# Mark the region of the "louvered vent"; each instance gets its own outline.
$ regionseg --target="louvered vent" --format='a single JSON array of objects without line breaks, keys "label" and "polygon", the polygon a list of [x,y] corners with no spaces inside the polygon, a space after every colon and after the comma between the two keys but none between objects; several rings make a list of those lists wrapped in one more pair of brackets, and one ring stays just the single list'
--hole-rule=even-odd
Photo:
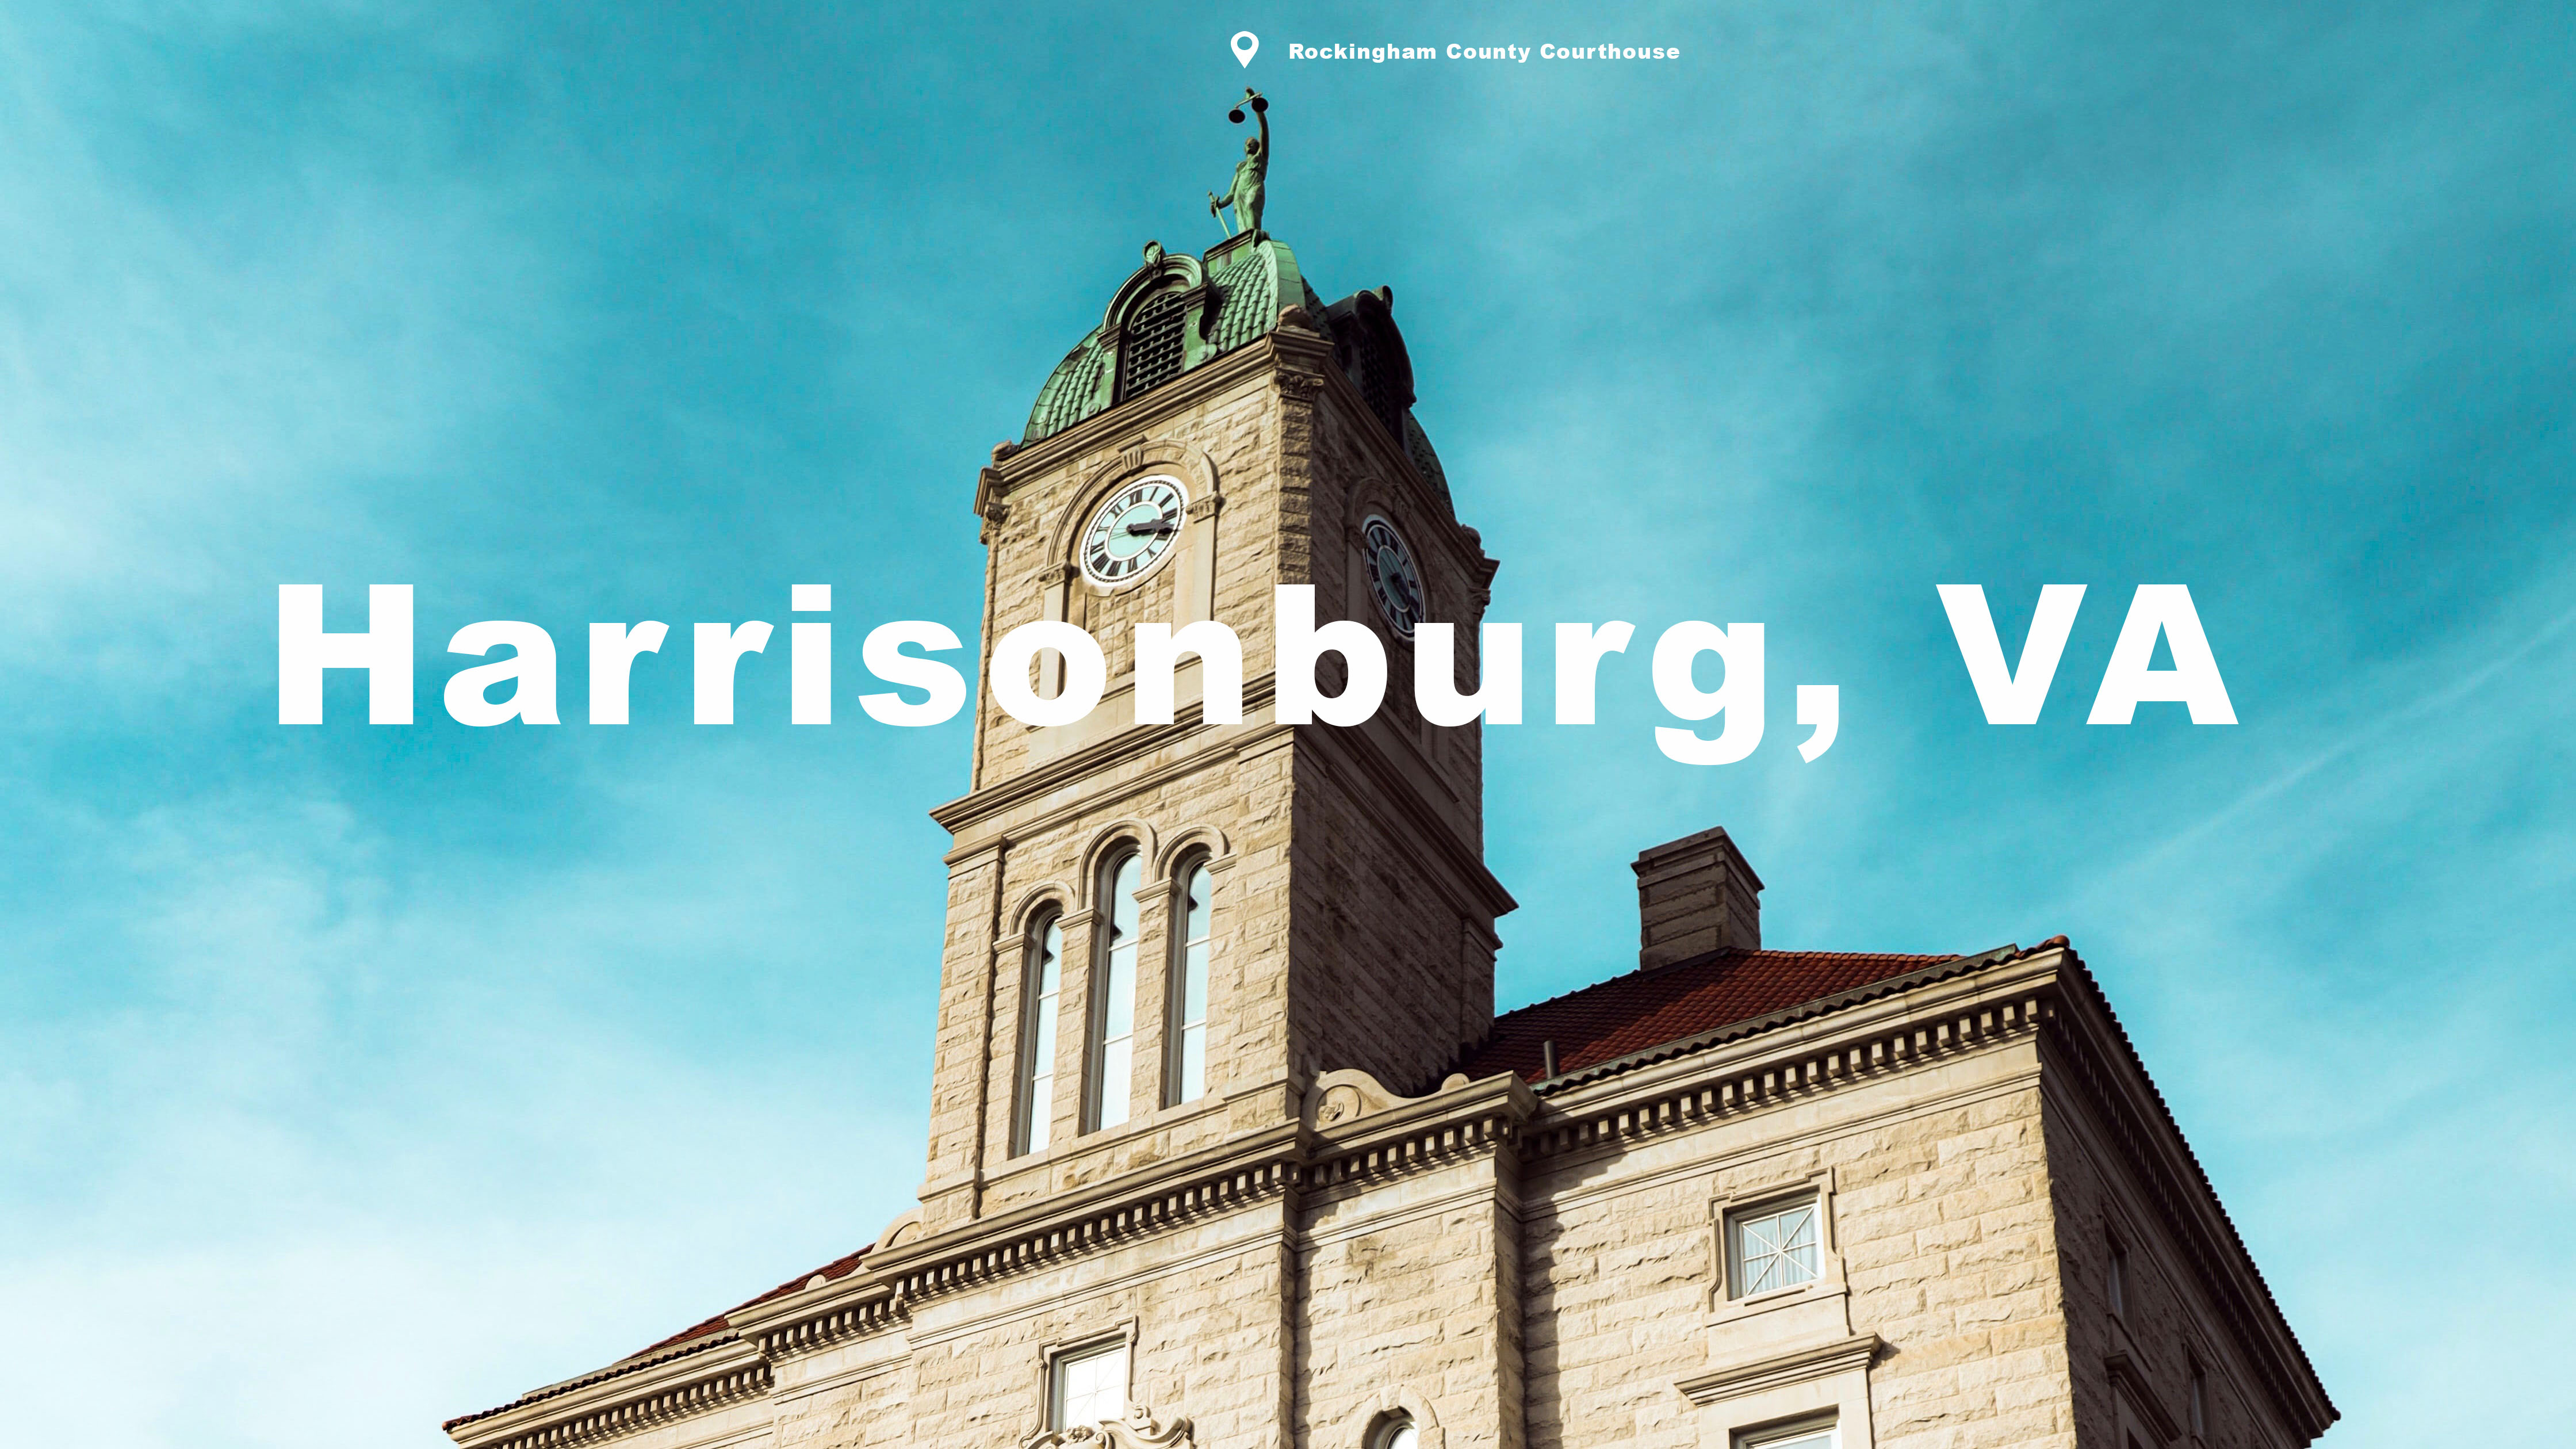
[{"label": "louvered vent", "polygon": [[1175,292],[1156,297],[1136,312],[1127,326],[1121,349],[1120,400],[1132,399],[1180,374],[1184,360],[1183,333],[1186,294]]}]

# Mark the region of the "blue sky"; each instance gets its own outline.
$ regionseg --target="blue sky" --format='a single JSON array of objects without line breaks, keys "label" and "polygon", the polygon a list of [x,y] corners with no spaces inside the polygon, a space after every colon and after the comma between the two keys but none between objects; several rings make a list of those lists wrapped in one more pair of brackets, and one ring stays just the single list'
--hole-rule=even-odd
[{"label": "blue sky", "polygon": [[[2100,974],[2347,1417],[2329,1444],[2412,1445],[2476,1415],[2481,1439],[2554,1438],[2574,1407],[2554,1351],[2576,1337],[2570,1026],[2576,1019],[2576,490],[2570,490],[2576,31],[2544,4],[1639,6],[1618,34],[1686,52],[1663,67],[1288,64],[1287,41],[1590,42],[1599,10],[1425,5],[1391,28],[1378,7],[148,4],[21,2],[0,13],[0,1303],[0,1372],[23,1440],[125,1446],[436,1444],[436,1421],[601,1362],[869,1239],[918,1183],[944,872],[928,807],[963,791],[966,727],[788,729],[783,649],[744,669],[742,726],[690,726],[684,669],[638,670],[634,727],[466,730],[437,710],[445,632],[490,617],[551,628],[574,705],[587,620],[784,618],[790,582],[832,582],[839,622],[976,618],[975,470],[1151,239],[1197,248],[1238,148],[1228,34],[1255,29],[1279,135],[1268,219],[1328,297],[1390,284],[1461,512],[1502,561],[1493,615],[1531,625],[1535,703],[1555,619],[1765,621],[1774,736],[1744,765],[1695,771],[1659,756],[1643,650],[1603,670],[1603,724],[1489,733],[1489,858],[1523,905],[1502,923],[1507,1007],[1631,965],[1636,850],[1724,822],[1766,878],[1765,938],[1824,949],[1970,950],[2067,931]],[[324,728],[275,725],[275,586],[319,581],[348,629],[371,581],[418,587],[422,724],[367,728],[360,682],[335,678]],[[2124,730],[2081,723],[2132,587],[2188,584],[2244,724],[2203,729],[2158,704]],[[2091,586],[2042,723],[1983,724],[1933,586],[1983,582],[2013,651],[2043,582]],[[1840,685],[1841,741],[1813,766],[1796,759],[1788,686]]]}]

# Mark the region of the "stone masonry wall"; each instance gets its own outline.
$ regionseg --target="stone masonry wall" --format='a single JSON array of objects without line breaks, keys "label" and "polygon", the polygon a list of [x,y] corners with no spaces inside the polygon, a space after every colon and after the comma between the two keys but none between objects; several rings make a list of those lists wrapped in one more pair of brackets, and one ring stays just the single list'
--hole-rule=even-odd
[{"label": "stone masonry wall", "polygon": [[1408,1094],[1429,1091],[1456,1060],[1462,1046],[1481,1038],[1492,1024],[1493,921],[1424,836],[1427,826],[1408,817],[1397,794],[1375,788],[1356,752],[1313,747],[1300,752],[1294,825],[1293,954],[1303,978],[1293,1005],[1302,1067],[1308,1072],[1355,1067]]},{"label": "stone masonry wall", "polygon": [[1517,1224],[1504,1164],[1489,1156],[1359,1191],[1327,1196],[1312,1205],[1296,1303],[1295,1443],[1302,1449],[1363,1449],[1370,1418],[1401,1388],[1435,1405],[1450,1449],[1517,1448],[1522,1443]]},{"label": "stone masonry wall", "polygon": [[[2195,1362],[2203,1369],[2206,1398],[2205,1449],[2275,1449],[2297,1439],[2271,1412],[2221,1321],[2183,1264],[2184,1259],[2124,1168],[2087,1124],[2087,1106],[2071,1094],[2053,1094],[2046,1126],[2056,1197],[2058,1260],[2068,1306],[2075,1414],[2084,1448],[2127,1449],[2117,1436],[2118,1409],[2106,1360],[2117,1351],[2142,1369],[2151,1393],[2190,1445],[2190,1375]],[[2110,1303],[2110,1255],[2115,1240],[2125,1252],[2124,1310],[2115,1314]]]},{"label": "stone masonry wall", "polygon": [[1043,1425],[1044,1348],[1135,1325],[1130,1397],[1165,1414],[1190,1416],[1203,1445],[1277,1445],[1287,1347],[1280,1203],[1273,1203],[1120,1250],[1079,1259],[1055,1269],[955,1296],[916,1313],[912,1327],[913,1377],[906,1414],[910,1443],[1012,1446]]},{"label": "stone masonry wall", "polygon": [[[1892,1348],[1869,1374],[1869,1400],[1878,1449],[1959,1449],[2009,1445],[2073,1446],[2063,1324],[2054,1275],[2047,1167],[2031,1047],[2024,1041],[1649,1143],[1630,1151],[1530,1169],[1526,1328],[1532,1449],[1725,1443],[1675,1387],[1678,1381],[1854,1333],[1877,1332]],[[1717,1200],[1791,1189],[1826,1171],[1832,1173],[1831,1226],[1845,1298],[1827,1283],[1746,1314],[1723,1297]]]},{"label": "stone masonry wall", "polygon": [[1415,647],[1388,629],[1368,593],[1364,572],[1356,568],[1359,530],[1369,514],[1385,514],[1404,535],[1421,574],[1429,620],[1455,625],[1452,684],[1463,693],[1473,691],[1480,677],[1479,630],[1487,602],[1473,568],[1483,555],[1477,538],[1445,515],[1418,481],[1383,460],[1384,432],[1375,419],[1330,388],[1313,404],[1310,449],[1316,485],[1312,508],[1314,551],[1311,578],[1316,587],[1318,618],[1351,618],[1367,623],[1379,634],[1386,651],[1389,680],[1380,718],[1405,735],[1436,772],[1444,806],[1469,849],[1482,850],[1481,727],[1428,727],[1415,704]]}]

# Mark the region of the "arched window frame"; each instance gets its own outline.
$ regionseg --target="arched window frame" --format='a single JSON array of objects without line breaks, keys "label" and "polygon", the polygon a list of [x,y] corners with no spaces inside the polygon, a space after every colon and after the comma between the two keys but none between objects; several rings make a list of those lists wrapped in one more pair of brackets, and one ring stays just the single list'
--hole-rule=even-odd
[{"label": "arched window frame", "polygon": [[1365,1449],[1421,1449],[1421,1436],[1415,1421],[1409,1413],[1398,1410],[1381,1416],[1367,1436]]},{"label": "arched window frame", "polygon": [[[1104,316],[1101,340],[1108,359],[1104,380],[1108,393],[1101,405],[1116,405],[1140,396],[1205,360],[1208,349],[1205,333],[1217,298],[1199,258],[1185,254],[1170,254],[1155,246],[1148,248],[1145,263],[1113,296]],[[1167,370],[1158,365],[1149,377],[1138,377],[1139,348],[1178,343]],[[1166,328],[1177,328],[1177,337],[1163,335]]]},{"label": "arched window frame", "polygon": [[1361,1429],[1357,1436],[1339,1441],[1355,1445],[1355,1449],[1383,1449],[1410,1429],[1412,1449],[1445,1449],[1447,1437],[1429,1400],[1401,1384],[1382,1389],[1360,1417]]},{"label": "arched window frame", "polygon": [[1117,362],[1116,399],[1123,403],[1181,375],[1189,359],[1188,341],[1195,297],[1188,288],[1168,287],[1145,296],[1122,322]]},{"label": "arched window frame", "polygon": [[1213,971],[1215,876],[1213,851],[1196,848],[1177,859],[1172,870],[1167,1001],[1165,1006],[1163,1106],[1176,1106],[1201,1099],[1207,1092],[1207,1031]]},{"label": "arched window frame", "polygon": [[1103,853],[1098,870],[1089,1017],[1085,1056],[1084,1131],[1098,1131],[1125,1125],[1133,1116],[1134,1050],[1137,1025],[1136,990],[1142,942],[1141,924],[1145,853],[1139,842],[1123,841]]},{"label": "arched window frame", "polygon": [[1048,902],[1031,912],[1022,935],[1022,983],[1018,1057],[1014,1077],[1011,1155],[1015,1157],[1045,1151],[1051,1138],[1058,1039],[1062,1013],[1063,911],[1059,903]]}]

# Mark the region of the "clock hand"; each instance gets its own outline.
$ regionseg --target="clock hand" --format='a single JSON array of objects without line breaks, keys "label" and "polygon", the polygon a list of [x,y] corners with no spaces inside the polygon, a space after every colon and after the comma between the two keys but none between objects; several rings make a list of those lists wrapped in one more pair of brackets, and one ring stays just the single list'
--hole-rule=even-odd
[{"label": "clock hand", "polygon": [[1155,519],[1144,522],[1129,524],[1124,530],[1127,535],[1164,535],[1176,532],[1176,525],[1166,519]]}]

